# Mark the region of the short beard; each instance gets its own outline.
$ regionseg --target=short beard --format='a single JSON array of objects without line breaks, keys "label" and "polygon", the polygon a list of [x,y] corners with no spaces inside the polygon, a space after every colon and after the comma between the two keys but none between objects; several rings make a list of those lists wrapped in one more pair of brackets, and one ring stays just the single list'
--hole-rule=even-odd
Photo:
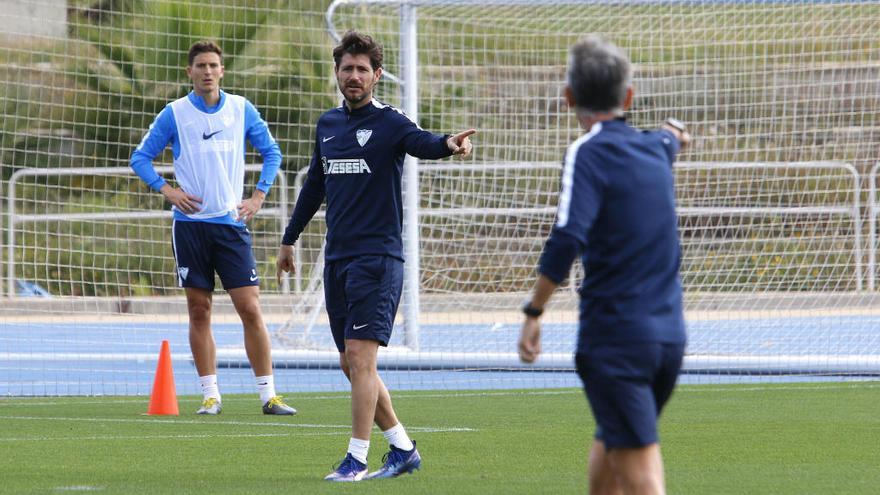
[{"label": "short beard", "polygon": [[352,106],[360,103],[367,99],[370,95],[371,94],[365,92],[360,95],[354,98],[348,98],[350,97],[344,95],[345,98],[348,103]]}]

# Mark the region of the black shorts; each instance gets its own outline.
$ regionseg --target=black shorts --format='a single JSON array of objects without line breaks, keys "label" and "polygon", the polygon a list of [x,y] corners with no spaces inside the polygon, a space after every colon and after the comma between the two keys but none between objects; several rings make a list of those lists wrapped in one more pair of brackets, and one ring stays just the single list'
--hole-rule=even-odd
[{"label": "black shorts", "polygon": [[326,307],[335,344],[340,352],[345,351],[345,339],[372,340],[378,341],[382,346],[388,346],[403,286],[403,261],[393,257],[380,255],[365,255],[329,262],[324,268],[324,286]]},{"label": "black shorts", "polygon": [[245,226],[174,220],[173,225],[172,245],[177,266],[178,286],[214,290],[214,272],[218,274],[225,290],[247,286],[259,286],[259,279],[256,269],[256,262],[251,245],[251,234]]},{"label": "black shorts", "polygon": [[643,447],[658,442],[657,421],[663,408],[673,391],[683,360],[684,344],[669,344],[646,342],[638,342],[629,344],[611,345],[597,345],[586,352],[576,354],[575,359],[578,373],[582,380],[589,403],[597,425],[595,437],[603,442],[606,449]]}]

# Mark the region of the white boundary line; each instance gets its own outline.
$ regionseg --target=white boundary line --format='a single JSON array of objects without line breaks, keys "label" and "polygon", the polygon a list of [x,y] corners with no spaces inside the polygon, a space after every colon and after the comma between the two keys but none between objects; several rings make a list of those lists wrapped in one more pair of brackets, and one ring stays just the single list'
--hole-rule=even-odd
[{"label": "white boundary line", "polygon": [[[420,393],[420,394],[401,392],[393,394],[394,399],[440,398],[473,397],[516,396],[539,396],[558,395],[581,394],[581,389],[569,388],[571,389],[523,391],[493,391]],[[9,407],[18,406],[51,406],[71,404],[67,401],[42,400],[48,397],[0,397],[0,409],[5,406]],[[134,396],[130,399],[117,399],[101,400],[96,397],[92,400],[75,400],[80,398],[85,399],[81,396],[63,396],[74,400],[75,404],[148,404],[150,398],[146,396]],[[292,401],[321,400],[350,400],[350,395],[340,392],[339,395],[307,395],[299,394],[283,395]],[[237,402],[254,401],[254,398],[228,398],[224,397],[223,402]],[[179,402],[201,403],[202,399],[191,399],[181,398]]]},{"label": "white boundary line", "polygon": [[165,419],[153,418],[134,418],[130,419],[118,418],[88,418],[66,417],[55,417],[49,416],[45,417],[33,416],[12,416],[0,415],[0,418],[8,420],[39,421],[59,421],[82,422],[109,423],[139,423],[162,424],[180,424],[209,426],[220,425],[271,427],[302,428],[311,429],[348,429],[351,425],[330,425],[295,423],[225,421],[212,421],[186,420],[169,418]]},{"label": "white boundary line", "polygon": [[776,391],[787,391],[834,390],[857,389],[869,389],[880,388],[880,382],[875,379],[871,379],[860,382],[829,384],[810,386],[804,384],[801,386],[785,385],[775,386],[762,386],[740,387],[722,388],[690,384],[683,388],[680,387],[676,389],[676,393],[730,392],[753,392]]},{"label": "white boundary line", "polygon": [[0,442],[19,442],[42,441],[78,441],[129,440],[181,439],[191,439],[234,438],[286,437],[321,436],[343,436],[349,433],[342,431],[338,432],[304,433],[277,433],[255,434],[211,434],[169,435],[109,436],[62,437],[14,437],[6,438],[0,437]]},{"label": "white boundary line", "polygon": [[[7,420],[38,421],[58,421],[104,423],[140,423],[163,424],[181,424],[207,426],[222,425],[268,427],[300,428],[309,429],[337,429],[346,431],[350,430],[351,425],[331,425],[296,423],[226,421],[201,421],[197,420],[161,419],[142,418],[138,419],[104,418],[45,417],[23,416],[12,416],[0,415],[0,418]],[[424,433],[451,432],[471,432],[476,430],[471,428],[461,427],[439,428],[429,427],[407,426],[408,431]]]},{"label": "white boundary line", "polygon": [[[880,379],[867,379],[863,381],[845,382],[826,382],[822,385],[817,385],[824,382],[811,382],[798,385],[769,384],[746,387],[736,383],[723,386],[695,384],[681,384],[676,389],[676,393],[735,392],[769,391],[778,390],[820,390],[866,388],[880,388]],[[472,392],[428,393],[415,393],[399,392],[394,394],[394,399],[435,398],[480,397],[580,395],[584,392],[578,388],[566,388],[557,390],[476,391]],[[52,406],[70,404],[66,401],[45,401],[46,397],[0,397],[0,408],[18,406]],[[148,396],[136,396],[131,399],[89,400],[75,400],[75,404],[148,404]],[[285,396],[295,400],[349,400],[349,395],[341,393],[337,395],[310,395],[298,394]],[[224,398],[224,402],[243,401],[254,401],[252,398],[231,398]],[[179,399],[180,403],[187,402],[200,403],[200,399]],[[81,396],[64,396],[73,399],[81,398]]]}]

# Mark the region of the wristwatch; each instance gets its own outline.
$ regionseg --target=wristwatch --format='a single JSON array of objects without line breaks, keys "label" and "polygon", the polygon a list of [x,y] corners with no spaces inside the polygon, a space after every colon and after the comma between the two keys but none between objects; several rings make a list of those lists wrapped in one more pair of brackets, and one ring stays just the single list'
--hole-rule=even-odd
[{"label": "wristwatch", "polygon": [[537,308],[531,305],[531,301],[526,300],[521,309],[523,313],[527,316],[536,318],[541,316],[545,310],[542,308]]},{"label": "wristwatch", "polygon": [[682,133],[686,133],[686,126],[684,123],[677,119],[670,117],[665,120],[664,123],[674,128]]}]

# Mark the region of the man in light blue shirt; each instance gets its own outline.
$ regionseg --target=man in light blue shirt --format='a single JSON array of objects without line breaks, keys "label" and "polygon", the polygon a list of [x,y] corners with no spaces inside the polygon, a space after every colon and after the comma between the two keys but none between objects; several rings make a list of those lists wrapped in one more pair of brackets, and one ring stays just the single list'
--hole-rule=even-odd
[{"label": "man in light blue shirt", "polygon": [[[219,414],[222,409],[216,370],[216,348],[210,325],[215,271],[230,296],[244,327],[245,347],[254,372],[264,414],[291,415],[297,413],[275,393],[270,344],[259,302],[259,279],[246,223],[259,211],[281,164],[281,150],[254,106],[243,97],[225,93],[219,88],[224,72],[221,48],[212,42],[200,41],[189,49],[187,72],[194,89],[186,96],[170,103],[158,115],[131,158],[131,167],[150,188],[163,194],[173,206],[173,248],[177,267],[178,285],[186,290],[189,319],[189,340],[204,399],[198,414]],[[258,150],[264,161],[259,181],[251,197],[243,200],[246,141]],[[156,173],[152,161],[171,143],[177,187],[172,186]]]}]

